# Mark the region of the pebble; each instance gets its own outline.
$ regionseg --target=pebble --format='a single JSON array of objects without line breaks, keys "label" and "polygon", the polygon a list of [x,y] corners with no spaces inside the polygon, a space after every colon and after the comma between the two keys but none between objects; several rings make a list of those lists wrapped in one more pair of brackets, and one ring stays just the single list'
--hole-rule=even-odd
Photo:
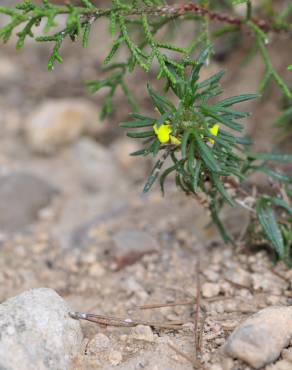
[{"label": "pebble", "polygon": [[114,350],[111,350],[108,355],[108,359],[111,364],[111,365],[115,366],[119,365],[122,361],[123,360],[122,353],[118,351]]},{"label": "pebble", "polygon": [[21,172],[13,172],[0,178],[0,231],[18,231],[33,223],[38,219],[39,211],[48,205],[51,200],[58,192],[57,188],[52,185],[45,180],[31,173]]},{"label": "pebble", "polygon": [[291,362],[284,359],[285,360],[281,360],[272,365],[267,367],[266,370],[290,370],[292,369],[292,365]]},{"label": "pebble", "polygon": [[98,117],[98,111],[94,105],[85,100],[79,99],[52,99],[45,101],[28,116],[25,126],[27,139],[33,151],[43,154],[51,154],[62,147],[73,142],[85,133],[103,129]]},{"label": "pebble", "polygon": [[225,274],[226,278],[235,283],[248,287],[250,287],[251,283],[250,273],[249,273],[241,268],[240,267],[236,267],[236,268],[228,270],[227,270]]},{"label": "pebble", "polygon": [[117,249],[117,255],[123,255],[130,252],[145,252],[155,250],[159,250],[159,245],[156,239],[151,235],[146,232],[141,230],[131,229],[126,229],[119,231],[113,236],[113,240]]},{"label": "pebble", "polygon": [[102,265],[99,263],[95,262],[91,267],[90,265],[89,271],[89,275],[93,277],[100,277],[104,276],[106,272]]},{"label": "pebble", "polygon": [[64,369],[68,370],[74,357],[78,354],[82,340],[82,333],[79,321],[71,319],[68,313],[70,310],[66,303],[53,289],[42,288],[26,291],[19,295],[9,299],[0,305],[0,368],[12,370],[41,370]]},{"label": "pebble", "polygon": [[206,282],[202,286],[202,296],[205,298],[209,298],[213,297],[218,296],[218,295],[220,291],[220,287],[218,284]]},{"label": "pebble", "polygon": [[107,336],[102,333],[99,333],[93,337],[89,342],[89,343],[87,347],[87,351],[88,353],[93,355],[96,354],[100,351],[102,351],[110,347],[110,340]]},{"label": "pebble", "polygon": [[282,355],[283,359],[285,359],[291,362],[292,364],[292,347],[291,347],[287,349],[285,349],[282,351]]},{"label": "pebble", "polygon": [[155,340],[155,338],[151,328],[149,327],[151,326],[140,325],[138,325],[132,329],[130,334],[129,337],[133,339],[138,340],[149,342],[154,342]]},{"label": "pebble", "polygon": [[78,170],[78,179],[82,187],[86,190],[92,192],[96,192],[102,189],[116,188],[118,182],[119,186],[119,190],[124,186],[124,182],[118,167],[111,153],[108,148],[87,137],[82,137],[72,145],[71,154],[73,160]]},{"label": "pebble", "polygon": [[287,346],[292,336],[292,307],[279,307],[275,306],[264,309],[249,318],[237,328],[235,330],[228,339],[224,349],[226,354],[234,358],[238,358],[249,364],[251,366],[257,369],[262,367],[276,360],[280,355],[283,348]]}]

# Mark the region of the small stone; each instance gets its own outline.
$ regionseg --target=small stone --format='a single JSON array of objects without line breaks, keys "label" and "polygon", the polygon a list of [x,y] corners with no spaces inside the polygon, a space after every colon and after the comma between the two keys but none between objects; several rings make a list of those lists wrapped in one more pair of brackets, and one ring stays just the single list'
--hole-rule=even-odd
[{"label": "small stone", "polygon": [[100,277],[104,276],[105,272],[105,270],[102,266],[102,265],[98,263],[94,263],[89,269],[89,275],[93,277]]},{"label": "small stone", "polygon": [[248,287],[250,287],[251,283],[251,281],[250,274],[246,271],[239,267],[236,267],[236,268],[228,270],[227,270],[225,274],[226,278],[235,283]]},{"label": "small stone", "polygon": [[267,304],[270,305],[276,305],[280,303],[281,299],[281,297],[272,295],[269,295],[266,299]]},{"label": "small stone", "polygon": [[154,342],[155,340],[154,335],[150,327],[151,326],[139,325],[135,327],[131,330],[130,338],[131,337],[132,339],[150,342]]},{"label": "small stone", "polygon": [[234,361],[230,358],[224,358],[222,362],[223,370],[230,370],[234,369]]},{"label": "small stone", "polygon": [[116,189],[118,181],[119,185],[119,190],[123,187],[124,182],[112,154],[108,148],[89,138],[83,137],[78,140],[72,147],[71,154],[75,163],[78,168],[79,176],[79,180],[82,186],[87,190],[92,192],[96,192],[102,188],[108,189],[112,187]]},{"label": "small stone", "polygon": [[206,278],[211,282],[213,282],[213,283],[218,281],[219,279],[219,274],[216,272],[212,270],[205,270],[203,273]]},{"label": "small stone", "polygon": [[223,370],[222,366],[219,364],[212,364],[209,369],[210,370]]},{"label": "small stone", "polygon": [[123,255],[131,251],[139,252],[143,251],[143,252],[155,250],[159,250],[159,245],[157,241],[154,237],[147,233],[148,232],[132,229],[128,229],[117,232],[113,237],[113,238],[117,251],[118,255]]},{"label": "small stone", "polygon": [[283,359],[290,361],[292,364],[292,347],[291,347],[287,349],[285,349],[282,351],[282,355]]},{"label": "small stone", "polygon": [[59,191],[45,180],[31,173],[20,172],[16,172],[0,177],[0,230],[5,231],[18,231],[36,221],[40,210],[48,205],[51,200]]},{"label": "small stone", "polygon": [[80,258],[80,262],[87,265],[91,265],[96,262],[96,258],[97,258],[95,253],[91,252],[83,252]]},{"label": "small stone", "polygon": [[144,300],[148,298],[148,294],[144,289],[133,277],[128,277],[130,278],[125,279],[124,284],[125,289],[127,292],[127,293],[131,295],[134,294],[142,300]]},{"label": "small stone", "polygon": [[274,364],[267,367],[266,370],[290,370],[292,369],[292,365],[291,362],[284,359],[279,361]]},{"label": "small stone", "polygon": [[202,284],[202,294],[204,298],[209,298],[213,297],[218,296],[218,295],[220,291],[220,287],[218,284],[212,283],[207,283],[209,282]]},{"label": "small stone", "polygon": [[292,336],[292,307],[279,307],[275,306],[264,309],[249,318],[234,331],[228,339],[224,349],[226,354],[234,358],[238,358],[255,368],[260,368],[276,360],[280,355],[283,348],[287,346]]},{"label": "small stone", "polygon": [[108,355],[108,359],[111,364],[111,365],[115,366],[119,365],[122,361],[123,358],[121,352],[115,350],[111,350]]},{"label": "small stone", "polygon": [[105,335],[101,333],[99,333],[93,337],[89,342],[87,349],[88,353],[93,355],[110,347],[110,339]]},{"label": "small stone", "polygon": [[80,99],[52,99],[46,101],[42,104],[27,118],[26,127],[26,132],[28,140],[33,150],[39,153],[46,154],[52,153],[65,145],[73,142],[83,134],[91,130],[94,126],[96,130],[100,129],[101,125],[98,118],[98,112],[95,106],[87,101]]},{"label": "small stone", "polygon": [[0,368],[12,370],[34,370],[69,369],[71,365],[73,358],[78,354],[82,340],[82,333],[79,321],[71,318],[68,314],[70,310],[65,301],[54,290],[43,288],[27,291],[6,301],[0,305]]}]

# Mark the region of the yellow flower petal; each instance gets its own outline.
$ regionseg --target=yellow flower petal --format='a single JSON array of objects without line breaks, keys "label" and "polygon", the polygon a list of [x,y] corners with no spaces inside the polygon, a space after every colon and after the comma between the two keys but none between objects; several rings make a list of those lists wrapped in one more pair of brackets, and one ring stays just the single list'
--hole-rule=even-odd
[{"label": "yellow flower petal", "polygon": [[177,138],[174,136],[170,135],[170,140],[172,144],[176,145],[180,145],[181,143],[181,141]]},{"label": "yellow flower petal", "polygon": [[[214,124],[209,130],[212,135],[217,136],[219,131],[219,124]],[[215,140],[210,138],[208,139],[211,144],[213,145],[215,144]]]},{"label": "yellow flower petal", "polygon": [[218,134],[219,128],[219,124],[214,124],[209,130],[212,135],[217,136]]},{"label": "yellow flower petal", "polygon": [[158,128],[156,124],[153,127],[154,131],[158,138],[161,143],[167,143],[170,139],[170,133],[172,132],[172,128],[171,127],[169,124],[163,124],[159,127]]}]

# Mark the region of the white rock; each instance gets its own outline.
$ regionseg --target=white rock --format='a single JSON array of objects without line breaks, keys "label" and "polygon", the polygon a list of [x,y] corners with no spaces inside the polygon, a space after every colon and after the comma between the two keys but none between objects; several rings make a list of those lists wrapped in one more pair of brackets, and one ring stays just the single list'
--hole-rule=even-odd
[{"label": "white rock", "polygon": [[90,354],[97,355],[99,351],[102,351],[110,347],[110,339],[105,335],[101,333],[99,333],[93,337],[90,341],[88,345],[88,353]]},{"label": "white rock", "polygon": [[130,338],[137,340],[145,341],[150,342],[154,342],[155,340],[154,335],[150,327],[148,326],[142,325],[138,325],[131,330]]},{"label": "white rock", "polygon": [[282,355],[283,359],[285,359],[291,362],[292,364],[292,347],[291,347],[287,349],[285,349],[282,351]]},{"label": "white rock", "polygon": [[79,322],[70,318],[68,314],[69,308],[64,300],[53,290],[44,288],[40,288],[27,291],[0,304],[0,368],[12,370],[55,370],[59,369],[65,370],[70,369],[72,359],[76,356],[80,348],[82,337],[82,332]]},{"label": "white rock", "polygon": [[218,295],[220,291],[220,287],[219,285],[214,283],[209,283],[207,282],[202,285],[202,296],[205,298],[209,298],[214,297]]},{"label": "white rock", "polygon": [[210,370],[223,370],[222,366],[219,364],[212,364],[209,369]]},{"label": "white rock", "polygon": [[250,287],[251,283],[250,273],[249,273],[241,268],[239,267],[237,267],[226,271],[225,276],[231,281],[235,283],[240,284],[244,286]]},{"label": "white rock", "polygon": [[99,121],[98,111],[94,105],[84,100],[78,99],[54,99],[46,101],[30,114],[26,121],[26,132],[28,140],[33,150],[37,152],[47,154],[51,153],[65,145],[74,141],[85,133],[101,130],[103,126]]},{"label": "white rock", "polygon": [[244,361],[254,368],[260,368],[270,363],[279,357],[282,349],[287,346],[292,336],[292,306],[288,307],[279,307],[275,306],[264,309],[249,318],[234,331],[228,339],[224,349],[226,354],[234,358],[238,358]]},{"label": "white rock", "polygon": [[111,364],[111,365],[115,366],[119,365],[122,361],[122,356],[121,352],[115,350],[111,350],[108,355],[108,359]]},{"label": "white rock", "polygon": [[272,365],[267,367],[266,370],[290,370],[292,369],[292,365],[291,362],[284,359],[285,360],[281,360]]}]

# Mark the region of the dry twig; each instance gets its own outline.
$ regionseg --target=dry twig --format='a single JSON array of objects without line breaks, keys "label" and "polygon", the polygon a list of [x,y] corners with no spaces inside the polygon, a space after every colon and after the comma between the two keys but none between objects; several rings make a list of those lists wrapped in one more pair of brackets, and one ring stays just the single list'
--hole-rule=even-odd
[{"label": "dry twig", "polygon": [[92,314],[88,313],[74,312],[69,312],[69,314],[73,319],[90,321],[97,324],[105,326],[126,327],[134,327],[138,325],[145,325],[153,327],[157,329],[180,330],[184,328],[181,326],[187,323],[183,321],[151,322],[153,321],[135,320],[129,318],[119,318],[111,316]]}]

